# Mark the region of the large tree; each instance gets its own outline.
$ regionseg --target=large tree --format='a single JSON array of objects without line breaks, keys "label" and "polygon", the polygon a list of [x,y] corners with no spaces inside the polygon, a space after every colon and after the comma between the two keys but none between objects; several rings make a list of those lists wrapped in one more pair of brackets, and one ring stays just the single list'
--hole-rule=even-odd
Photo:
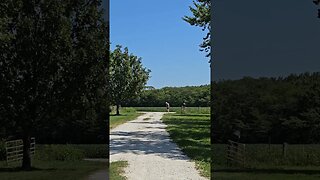
[{"label": "large tree", "polygon": [[127,99],[132,98],[138,95],[144,88],[149,78],[150,70],[143,67],[142,63],[140,58],[132,54],[129,54],[128,48],[124,48],[124,51],[122,51],[122,47],[118,45],[114,51],[110,55],[110,93],[112,102],[117,106],[116,113],[118,115],[120,114],[119,109],[122,102]]},{"label": "large tree", "polygon": [[103,19],[103,14],[99,8],[101,0],[82,0],[78,1],[68,0],[49,0],[45,1],[39,0],[5,0],[0,2],[1,21],[0,26],[0,59],[0,74],[1,100],[0,109],[1,117],[0,122],[9,127],[6,133],[7,136],[22,137],[24,146],[22,168],[31,169],[30,146],[30,137],[43,129],[70,123],[62,119],[92,120],[92,117],[106,119],[106,111],[102,102],[106,102],[106,86],[108,82],[106,78],[108,68],[107,60],[106,25]]}]

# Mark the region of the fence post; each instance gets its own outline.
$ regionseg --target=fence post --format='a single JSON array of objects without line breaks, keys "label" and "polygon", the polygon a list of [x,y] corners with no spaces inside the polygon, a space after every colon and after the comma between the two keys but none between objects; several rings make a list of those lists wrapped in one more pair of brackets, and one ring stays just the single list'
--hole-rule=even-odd
[{"label": "fence post", "polygon": [[284,159],[286,157],[287,151],[287,144],[285,141],[283,144],[282,152]]}]

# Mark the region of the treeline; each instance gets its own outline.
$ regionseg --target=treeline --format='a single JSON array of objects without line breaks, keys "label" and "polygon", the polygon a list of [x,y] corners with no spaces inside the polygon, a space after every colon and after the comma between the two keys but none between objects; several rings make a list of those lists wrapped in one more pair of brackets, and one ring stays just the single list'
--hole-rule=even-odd
[{"label": "treeline", "polygon": [[129,99],[123,103],[123,106],[132,107],[160,107],[165,106],[165,102],[169,102],[171,107],[181,107],[182,103],[185,102],[186,106],[193,107],[210,107],[210,85],[203,85],[201,86],[197,86],[175,87],[166,87],[159,89],[150,88],[143,91],[139,97],[131,99]]},{"label": "treeline", "polygon": [[256,79],[248,77],[238,80],[229,80],[217,82],[213,84],[213,98],[212,103],[213,107],[212,126],[212,135],[215,143],[224,143],[229,139],[235,139],[234,132],[240,131],[240,141],[248,143],[320,143],[320,72],[316,73],[306,73],[298,75],[293,75],[283,78],[262,78]]}]

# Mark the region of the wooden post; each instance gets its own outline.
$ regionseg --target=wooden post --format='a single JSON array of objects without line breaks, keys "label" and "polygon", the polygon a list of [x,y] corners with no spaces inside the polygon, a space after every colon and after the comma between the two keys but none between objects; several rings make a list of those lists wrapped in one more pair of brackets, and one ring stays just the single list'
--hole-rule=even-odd
[{"label": "wooden post", "polygon": [[287,148],[287,143],[285,142],[284,141],[283,146],[282,153],[284,158],[286,158]]}]

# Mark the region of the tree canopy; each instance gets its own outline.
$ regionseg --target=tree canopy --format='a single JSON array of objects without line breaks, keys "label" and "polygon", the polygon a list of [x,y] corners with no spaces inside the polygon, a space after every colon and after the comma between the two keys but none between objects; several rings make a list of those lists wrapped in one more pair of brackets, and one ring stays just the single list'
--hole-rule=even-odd
[{"label": "tree canopy", "polygon": [[124,100],[136,97],[144,88],[149,78],[150,70],[143,67],[141,60],[142,59],[132,54],[129,54],[128,48],[124,48],[122,51],[122,47],[118,45],[114,51],[110,55],[110,94],[112,103],[117,106],[117,115],[119,115],[119,107]]},{"label": "tree canopy", "polygon": [[37,1],[15,0],[17,1],[5,0],[0,2],[0,12],[1,16],[0,29],[0,85],[1,89],[0,94],[0,121],[1,125],[0,137],[5,139],[16,138],[22,138],[24,143],[23,168],[29,169],[31,165],[29,148],[31,136],[36,136],[38,142],[52,143],[57,142],[61,143],[96,142],[107,139],[106,131],[107,127],[106,123],[108,110],[107,99],[107,76],[108,72],[107,51],[107,28],[103,18],[103,13],[101,9],[101,0],[85,0],[75,1],[69,0],[65,1],[59,0]]},{"label": "tree canopy", "polygon": [[320,73],[306,73],[298,75],[291,75],[287,77],[271,78],[262,78],[256,79],[248,77],[238,80],[232,80],[217,82],[213,85],[213,118],[212,135],[215,143],[223,143],[232,137],[233,132],[237,130],[241,132],[241,141],[248,143],[281,143],[285,142],[292,143],[320,143],[320,131],[319,127],[320,121],[320,82]]},{"label": "tree canopy", "polygon": [[198,1],[193,1],[193,3],[194,7],[190,6],[189,7],[190,11],[192,12],[192,16],[185,16],[184,15],[183,20],[189,23],[190,25],[195,26],[201,27],[203,31],[208,31],[206,35],[203,39],[203,41],[200,45],[200,49],[201,51],[205,51],[208,54],[205,56],[209,57],[211,53],[211,47],[210,42],[211,36],[210,32],[211,28],[210,18],[211,14],[210,13],[211,5],[211,1],[209,0],[196,0]]}]

